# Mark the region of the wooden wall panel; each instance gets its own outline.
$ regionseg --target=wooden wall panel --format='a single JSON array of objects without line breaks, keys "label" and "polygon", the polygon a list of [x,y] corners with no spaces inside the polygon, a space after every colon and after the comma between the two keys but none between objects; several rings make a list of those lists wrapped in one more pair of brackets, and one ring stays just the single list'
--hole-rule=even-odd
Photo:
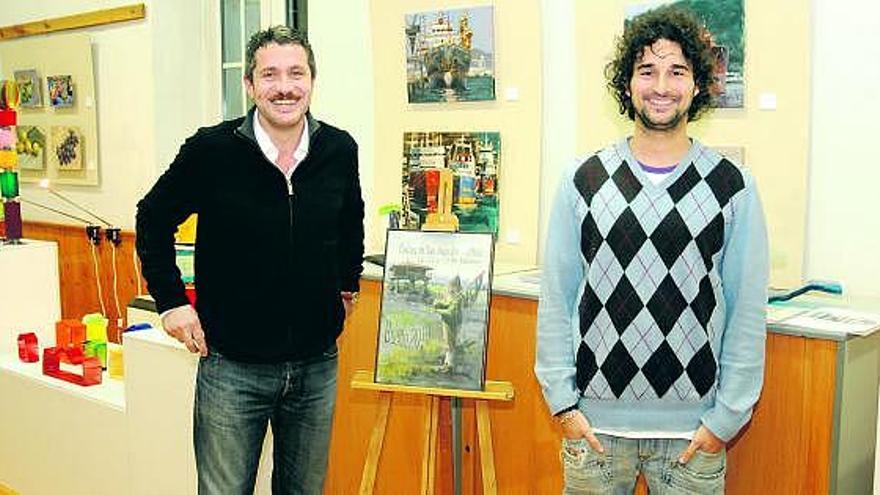
[{"label": "wooden wall panel", "polygon": [[804,441],[806,463],[804,477],[805,481],[804,494],[810,495],[828,494],[830,486],[832,443],[832,425],[834,421],[834,410],[835,390],[837,377],[835,372],[836,368],[838,347],[835,342],[804,339],[807,343],[804,362],[805,372],[805,406],[801,427],[806,437]]},{"label": "wooden wall panel", "polygon": [[[53,241],[58,242],[61,303],[62,317],[78,319],[89,313],[101,312],[90,244],[86,237],[85,227],[41,222],[24,222],[23,233],[25,238]],[[113,296],[112,249],[108,242],[103,241],[96,249],[106,314],[110,321],[108,332],[111,341],[119,342],[120,327],[124,329],[126,306],[136,294],[138,289],[133,262],[134,232],[122,232],[122,244],[117,248],[116,261],[118,277],[118,295],[121,314],[117,314]],[[121,325],[117,325],[117,318],[121,318]],[[146,291],[146,284],[142,281],[142,286]]]}]

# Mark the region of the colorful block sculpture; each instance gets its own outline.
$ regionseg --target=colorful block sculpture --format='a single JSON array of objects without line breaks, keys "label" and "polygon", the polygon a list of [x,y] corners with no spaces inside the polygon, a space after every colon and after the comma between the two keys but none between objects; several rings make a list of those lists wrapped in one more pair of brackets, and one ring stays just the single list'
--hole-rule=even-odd
[{"label": "colorful block sculpture", "polygon": [[56,346],[60,348],[68,348],[74,346],[80,346],[86,339],[86,325],[77,320],[71,319],[64,319],[56,322]]},{"label": "colorful block sculpture", "polygon": [[91,341],[89,340],[84,343],[83,347],[85,357],[97,357],[101,363],[102,368],[107,369],[107,342]]},{"label": "colorful block sculpture", "polygon": [[64,348],[60,348],[59,360],[64,363],[74,365],[81,365],[86,359],[86,358],[82,345]]},{"label": "colorful block sculpture", "polygon": [[108,343],[107,346],[108,368],[108,373],[110,378],[120,380],[124,379],[124,369],[123,346],[115,343]]},{"label": "colorful block sculpture", "polygon": [[79,362],[82,364],[82,375],[60,369],[60,362],[68,362],[72,359],[67,355],[70,349],[63,349],[56,347],[52,347],[44,349],[42,370],[44,375],[48,376],[83,386],[99,385],[102,381],[102,369],[101,364],[98,358],[94,357],[86,358]]},{"label": "colorful block sculpture", "polygon": [[39,351],[38,340],[36,334],[32,332],[19,334],[18,339],[18,351],[20,360],[27,363],[37,362],[39,359]]},{"label": "colorful block sculpture", "polygon": [[96,342],[107,342],[107,328],[109,320],[99,313],[94,313],[83,316],[82,322],[86,327],[86,340]]},{"label": "colorful block sculpture", "polygon": [[0,81],[0,193],[2,193],[3,203],[6,244],[20,244],[22,235],[21,207],[19,201],[19,178],[17,169],[18,157],[16,149],[17,139],[15,129],[17,122],[17,115],[16,110],[20,103],[20,93],[17,84],[11,80]]}]

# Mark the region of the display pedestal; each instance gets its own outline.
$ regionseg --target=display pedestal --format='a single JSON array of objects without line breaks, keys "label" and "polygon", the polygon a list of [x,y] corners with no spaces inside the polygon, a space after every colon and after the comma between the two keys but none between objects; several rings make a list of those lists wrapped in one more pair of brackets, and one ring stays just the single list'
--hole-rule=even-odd
[{"label": "display pedestal", "polygon": [[58,257],[58,249],[55,243],[51,242],[23,239],[21,245],[0,245],[0,308],[0,355],[9,354],[18,356],[17,338],[19,334],[31,332],[37,334],[39,349],[55,345],[54,330],[56,321],[61,320]]}]

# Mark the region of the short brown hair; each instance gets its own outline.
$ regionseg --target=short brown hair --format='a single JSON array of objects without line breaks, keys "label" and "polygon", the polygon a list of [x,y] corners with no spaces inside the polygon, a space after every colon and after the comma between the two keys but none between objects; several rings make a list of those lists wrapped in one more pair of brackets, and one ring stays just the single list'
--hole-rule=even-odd
[{"label": "short brown hair", "polygon": [[287,45],[292,44],[301,46],[305,49],[312,78],[316,77],[316,65],[314,55],[306,36],[302,33],[287,26],[281,25],[276,25],[257,32],[252,35],[248,42],[245,56],[246,68],[245,77],[251,81],[256,64],[256,53],[258,49],[273,43],[280,45]]}]

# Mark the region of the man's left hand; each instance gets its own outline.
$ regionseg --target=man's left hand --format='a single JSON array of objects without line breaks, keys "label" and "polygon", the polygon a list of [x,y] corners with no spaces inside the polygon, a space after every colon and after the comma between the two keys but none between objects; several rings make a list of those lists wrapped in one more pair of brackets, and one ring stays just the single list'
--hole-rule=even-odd
[{"label": "man's left hand", "polygon": [[713,433],[704,425],[701,425],[695,433],[689,445],[680,456],[678,462],[681,464],[687,464],[696,451],[699,450],[708,453],[716,453],[725,448],[725,443]]},{"label": "man's left hand", "polygon": [[341,292],[340,295],[344,308],[345,316],[346,320],[351,314],[354,309],[357,296],[355,293],[349,292]]}]

